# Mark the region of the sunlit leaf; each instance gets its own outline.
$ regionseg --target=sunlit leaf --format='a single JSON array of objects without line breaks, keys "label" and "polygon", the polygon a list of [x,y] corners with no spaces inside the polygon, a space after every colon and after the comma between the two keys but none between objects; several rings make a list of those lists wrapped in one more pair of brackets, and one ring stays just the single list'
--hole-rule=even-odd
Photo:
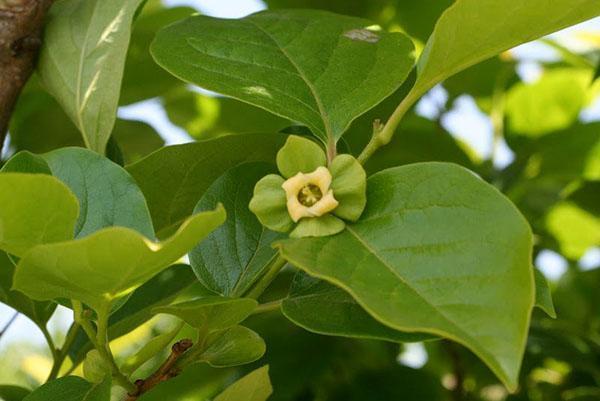
[{"label": "sunlit leaf", "polygon": [[257,303],[254,299],[244,298],[229,298],[214,296],[210,296],[177,304],[154,308],[155,313],[165,313],[177,316],[193,327],[206,331],[222,330],[233,326],[243,321],[256,308]]},{"label": "sunlit leaf", "polygon": [[221,206],[214,211],[199,213],[189,218],[172,237],[160,243],[153,242],[135,231],[121,227],[112,227],[101,230],[82,239],[46,245],[37,246],[25,255],[19,262],[14,279],[14,288],[37,300],[50,300],[58,298],[65,298],[78,300],[97,310],[106,312],[115,300],[128,294],[168,266],[176,261],[225,220],[225,212]]},{"label": "sunlit leaf", "polygon": [[77,199],[67,186],[54,177],[38,174],[6,173],[0,173],[0,249],[21,257],[32,247],[36,245],[72,239],[79,209]]},{"label": "sunlit leaf", "polygon": [[132,19],[142,0],[92,0],[83,2],[76,0],[64,0],[54,4],[48,15],[43,43],[37,68],[42,84],[59,102],[80,131],[88,148],[103,154],[115,122],[124,65],[130,38]]},{"label": "sunlit leaf", "polygon": [[338,235],[322,238],[280,241],[279,246],[284,257],[307,273],[331,282],[347,290],[365,310],[378,320],[401,331],[424,332],[452,339],[466,346],[482,359],[510,389],[515,389],[535,295],[531,262],[532,235],[527,223],[514,206],[496,190],[463,168],[443,163],[422,163],[385,170],[369,178],[367,208],[359,221]]},{"label": "sunlit leaf", "polygon": [[267,365],[246,375],[231,385],[214,399],[214,401],[266,401],[272,393],[273,389],[272,389],[268,373],[269,369]]}]

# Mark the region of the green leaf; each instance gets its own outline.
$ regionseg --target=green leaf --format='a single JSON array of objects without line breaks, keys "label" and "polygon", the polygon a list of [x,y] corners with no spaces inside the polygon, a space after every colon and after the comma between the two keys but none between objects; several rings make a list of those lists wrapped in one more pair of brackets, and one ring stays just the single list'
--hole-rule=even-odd
[{"label": "green leaf", "polygon": [[495,189],[467,170],[451,164],[439,163],[421,163],[387,170],[373,175],[368,181],[368,206],[357,224],[347,226],[344,232],[330,237],[281,241],[279,245],[283,258],[310,274],[326,280],[346,290],[372,316],[383,323],[400,331],[429,333],[449,338],[466,346],[482,359],[510,389],[515,389],[535,295],[531,262],[532,235],[527,223],[514,206]]},{"label": "green leaf", "polygon": [[177,316],[183,320],[191,326],[201,330],[209,331],[222,330],[232,327],[246,319],[256,307],[258,304],[255,299],[243,298],[228,298],[216,296],[211,296],[167,306],[158,307],[154,309],[154,313],[165,313]]},{"label": "green leaf", "polygon": [[161,383],[148,392],[139,397],[139,401],[172,401],[211,400],[217,394],[231,381],[231,371],[228,369],[214,369],[205,364],[199,363],[188,367],[179,375]]},{"label": "green leaf", "polygon": [[449,77],[477,63],[518,45],[600,15],[600,4],[595,0],[555,0],[550,3],[546,0],[530,0],[525,3],[521,0],[507,0],[500,2],[496,0],[458,0],[440,16],[417,65],[418,74],[416,83],[408,96],[411,100],[415,100],[432,87]]},{"label": "green leaf", "polygon": [[125,60],[129,43],[133,16],[142,0],[92,0],[88,1],[64,0],[53,5],[47,17],[44,39],[37,68],[43,86],[57,99],[71,119],[81,132],[87,147],[96,152],[104,154],[108,139],[114,126]]},{"label": "green leaf", "polygon": [[319,167],[326,165],[327,161],[326,156],[323,150],[319,145],[307,138],[291,135],[288,138],[285,144],[277,154],[277,166],[279,170],[284,178],[289,178],[299,173],[311,173]]},{"label": "green leaf", "polygon": [[163,27],[176,21],[189,16],[195,12],[194,8],[184,7],[163,8],[162,6],[155,8],[144,7],[140,15],[136,18],[127,53],[121,93],[120,104],[131,104],[142,100],[159,96],[181,84],[181,82],[158,66],[153,60],[149,51],[150,45],[157,31]]},{"label": "green leaf", "polygon": [[263,367],[255,370],[240,379],[231,385],[214,399],[214,401],[266,401],[273,392],[268,373],[269,369],[267,365]]},{"label": "green leaf", "polygon": [[123,373],[128,376],[135,372],[138,368],[165,349],[175,338],[176,336],[181,330],[183,326],[183,322],[181,322],[172,329],[153,338],[134,354],[128,357],[123,363],[120,368]]},{"label": "green leaf", "polygon": [[228,217],[225,223],[214,231],[201,243],[190,252],[190,263],[199,280],[208,288],[219,294],[226,296],[242,296],[262,274],[276,253],[270,244],[282,236],[265,228],[248,208],[254,186],[258,180],[274,170],[274,166],[264,163],[246,163],[231,169],[214,182],[196,205],[195,212],[212,209],[220,202],[222,202]]},{"label": "green leaf", "polygon": [[554,131],[567,128],[576,121],[581,110],[587,104],[589,91],[589,82],[593,71],[589,70],[568,68],[547,71],[539,80],[532,83],[520,83],[514,86],[508,91],[506,101],[506,112],[509,128],[512,133],[531,136],[539,136]]},{"label": "green leaf", "polygon": [[110,401],[111,381],[109,377],[100,384],[92,384],[79,377],[73,376],[66,376],[44,384],[22,400],[25,401]]},{"label": "green leaf", "polygon": [[25,388],[17,386],[11,385],[0,385],[0,399],[7,401],[22,401],[31,391]]},{"label": "green leaf", "polygon": [[146,198],[158,237],[174,229],[189,215],[200,198],[214,180],[231,168],[243,163],[256,161],[273,162],[276,154],[286,139],[285,135],[267,134],[246,134],[221,137],[211,140],[188,144],[165,147],[127,168],[140,187]]},{"label": "green leaf", "polygon": [[[24,92],[20,95],[14,112],[11,118],[10,132],[11,146],[17,151],[26,150],[36,153],[45,153],[58,148],[73,146],[85,146],[78,130],[53,97],[30,82],[35,81],[35,75],[30,80]],[[123,154],[126,164],[136,161],[162,146],[165,142],[152,127],[142,122],[117,119],[111,136],[118,144]]]},{"label": "green leaf", "polygon": [[336,336],[372,339],[395,342],[413,342],[427,340],[435,338],[427,334],[417,333],[407,333],[395,330],[377,321],[370,315],[347,293],[341,289],[324,281],[313,278],[299,271],[295,276],[289,295],[282,303],[282,311],[285,316],[296,324],[314,333]]},{"label": "green leaf", "polygon": [[15,268],[12,261],[6,253],[0,251],[0,302],[10,306],[30,319],[40,327],[44,327],[54,312],[57,304],[53,302],[39,302],[31,299],[20,292],[11,290],[13,281],[14,272]]},{"label": "green leaf", "polygon": [[88,150],[76,147],[59,149],[42,155],[34,155],[28,152],[21,152],[11,158],[5,167],[10,170],[28,173],[40,172],[45,173],[49,172],[68,186],[78,198],[81,212],[75,230],[75,236],[80,238],[106,227],[117,226],[126,227],[136,230],[149,238],[154,238],[154,232],[145,199],[132,177],[121,167],[103,156]]},{"label": "green leaf", "polygon": [[552,294],[550,289],[549,284],[544,275],[538,269],[534,269],[535,289],[536,296],[535,299],[535,307],[540,309],[549,316],[553,318],[557,318],[557,317],[552,298]]},{"label": "green leaf", "polygon": [[261,12],[238,20],[219,19],[203,16],[195,16],[172,25],[159,32],[151,47],[151,52],[159,64],[181,79],[260,107],[282,116],[306,125],[324,142],[330,144],[340,138],[352,120],[378,103],[400,86],[414,65],[412,42],[401,33],[390,33],[368,29],[374,24],[367,20],[313,10],[282,10]]},{"label": "green leaf", "polygon": [[150,216],[145,199],[132,177],[121,167],[102,156],[88,150],[80,148],[65,148],[53,151],[42,156],[50,168],[53,175],[65,183],[78,197],[81,211],[75,231],[77,239],[86,236],[106,227],[117,226],[130,228],[149,238],[154,238],[154,232]]},{"label": "green leaf", "polygon": [[559,248],[562,254],[568,258],[574,260],[578,260],[590,248],[600,244],[600,217],[580,208],[576,205],[568,201],[558,203],[549,211],[545,219],[546,228],[550,234],[554,236],[558,242]]},{"label": "green leaf", "polygon": [[231,98],[221,97],[216,97],[194,92],[186,88],[182,88],[179,90],[171,91],[164,96],[163,104],[170,120],[175,124],[183,128],[188,134],[197,139],[209,139],[226,134],[268,132],[279,132],[292,124],[290,121],[270,113],[265,110]]},{"label": "green leaf", "polygon": [[214,333],[207,338],[205,347],[202,353],[199,355],[198,360],[208,363],[211,366],[221,368],[242,365],[258,360],[265,353],[266,347],[262,338],[255,332],[243,326],[234,326],[226,331]]},{"label": "green leaf", "polygon": [[38,300],[50,300],[58,298],[65,298],[79,300],[96,310],[105,311],[118,299],[126,295],[187,253],[195,245],[225,220],[225,212],[221,206],[214,211],[197,214],[188,219],[172,237],[160,243],[153,242],[131,229],[120,227],[106,228],[82,239],[47,245],[36,246],[19,261],[14,279],[14,288]]},{"label": "green leaf", "polygon": [[0,173],[0,249],[17,256],[22,256],[32,247],[36,245],[72,239],[78,212],[78,206],[77,199],[65,185],[57,179],[46,175],[13,173]]}]

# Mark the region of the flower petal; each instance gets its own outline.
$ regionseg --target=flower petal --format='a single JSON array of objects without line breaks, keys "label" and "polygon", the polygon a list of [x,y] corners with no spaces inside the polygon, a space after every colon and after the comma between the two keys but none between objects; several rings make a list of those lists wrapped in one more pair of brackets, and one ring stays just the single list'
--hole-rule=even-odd
[{"label": "flower petal", "polygon": [[353,157],[347,154],[343,154],[336,157],[331,164],[330,169],[333,179],[331,186],[333,193],[340,205],[332,212],[337,216],[348,221],[354,221],[358,220],[366,205],[366,175],[365,171],[359,162]]},{"label": "flower petal", "polygon": [[303,218],[296,227],[290,234],[290,238],[314,237],[327,236],[339,233],[345,228],[345,223],[340,219],[334,216],[328,214],[320,217],[308,218]]},{"label": "flower petal", "polygon": [[257,217],[263,225],[272,230],[280,232],[288,232],[293,226],[293,222],[288,212],[286,204],[286,194],[282,187],[284,180],[280,175],[271,174],[262,178],[256,185],[254,189],[254,195],[249,204],[249,208]]},{"label": "flower petal", "polygon": [[320,146],[316,143],[308,139],[298,136],[289,136],[285,144],[279,151],[277,155],[277,165],[280,172],[285,178],[289,178],[295,175],[299,172],[306,173],[312,172],[321,166],[326,166],[326,155]]},{"label": "flower petal", "polygon": [[334,198],[333,191],[329,190],[319,201],[309,208],[309,213],[313,216],[322,216],[327,213],[333,210],[338,206],[339,202]]}]

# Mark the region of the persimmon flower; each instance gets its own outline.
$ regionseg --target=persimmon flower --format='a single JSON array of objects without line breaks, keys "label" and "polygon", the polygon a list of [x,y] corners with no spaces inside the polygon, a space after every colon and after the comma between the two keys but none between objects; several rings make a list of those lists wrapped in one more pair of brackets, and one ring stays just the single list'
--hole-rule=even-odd
[{"label": "persimmon flower", "polygon": [[326,168],[326,157],[319,145],[307,139],[291,135],[277,155],[277,164],[281,175],[271,174],[264,177],[256,184],[250,207],[263,225],[274,231],[287,232],[291,230],[290,237],[324,236],[336,234],[345,228],[345,221],[357,221],[366,205],[366,175],[363,168],[354,157],[346,154],[337,156]]}]

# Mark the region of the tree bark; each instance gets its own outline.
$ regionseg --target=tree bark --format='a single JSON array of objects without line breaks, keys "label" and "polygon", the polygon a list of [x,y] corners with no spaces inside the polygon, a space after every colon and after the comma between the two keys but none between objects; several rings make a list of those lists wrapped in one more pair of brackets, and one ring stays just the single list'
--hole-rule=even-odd
[{"label": "tree bark", "polygon": [[16,102],[21,91],[33,71],[38,51],[40,47],[44,18],[53,0],[0,0],[0,151],[5,139],[7,132],[10,118]]}]

